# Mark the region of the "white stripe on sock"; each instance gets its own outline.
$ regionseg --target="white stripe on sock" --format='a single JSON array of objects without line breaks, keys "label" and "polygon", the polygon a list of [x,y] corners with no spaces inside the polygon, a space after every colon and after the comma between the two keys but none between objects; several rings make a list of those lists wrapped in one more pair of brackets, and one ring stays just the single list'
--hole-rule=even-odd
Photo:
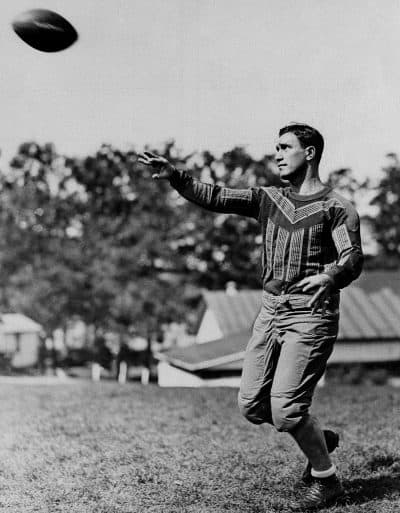
[{"label": "white stripe on sock", "polygon": [[332,466],[328,469],[323,471],[319,471],[315,470],[312,468],[311,470],[311,474],[313,477],[320,478],[326,478],[331,476],[335,474],[336,472],[336,468],[334,464],[332,464]]}]

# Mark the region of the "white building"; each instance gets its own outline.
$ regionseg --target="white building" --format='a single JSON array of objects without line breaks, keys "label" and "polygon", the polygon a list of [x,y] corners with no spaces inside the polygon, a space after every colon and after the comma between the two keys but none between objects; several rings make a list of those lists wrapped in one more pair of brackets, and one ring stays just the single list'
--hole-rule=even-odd
[{"label": "white building", "polygon": [[[261,290],[236,291],[231,288],[226,291],[204,291],[204,308],[200,321],[195,344],[185,347],[175,347],[155,354],[159,360],[158,377],[160,386],[238,386],[240,378],[244,351],[251,334],[251,329],[261,304]],[[328,364],[395,362],[400,362],[400,273],[385,271],[366,272],[353,284],[341,292],[340,321],[338,339]]]},{"label": "white building", "polygon": [[42,330],[41,325],[24,315],[16,313],[0,314],[0,354],[10,362],[11,367],[16,369],[30,367],[37,364],[40,342],[40,334]]}]

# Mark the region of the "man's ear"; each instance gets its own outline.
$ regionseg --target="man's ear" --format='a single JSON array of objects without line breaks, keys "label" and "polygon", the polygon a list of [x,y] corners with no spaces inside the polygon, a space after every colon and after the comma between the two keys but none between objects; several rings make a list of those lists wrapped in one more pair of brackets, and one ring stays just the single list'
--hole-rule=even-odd
[{"label": "man's ear", "polygon": [[305,148],[306,158],[306,160],[310,161],[314,159],[316,155],[316,150],[314,146],[309,146]]}]

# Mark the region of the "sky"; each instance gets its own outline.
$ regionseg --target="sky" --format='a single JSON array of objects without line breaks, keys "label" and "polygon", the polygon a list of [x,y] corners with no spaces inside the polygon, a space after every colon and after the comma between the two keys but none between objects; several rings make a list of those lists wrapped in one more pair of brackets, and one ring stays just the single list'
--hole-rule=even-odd
[{"label": "sky", "polygon": [[[21,142],[33,140],[39,143],[54,142],[59,152],[71,155],[83,155],[94,151],[105,141],[123,148],[133,145],[140,151],[144,144],[159,145],[173,137],[184,152],[207,149],[219,154],[237,145],[244,146],[254,157],[273,152],[279,127],[291,121],[307,122],[320,130],[326,139],[326,149],[322,164],[322,176],[339,167],[351,167],[358,177],[373,177],[378,174],[388,152],[400,152],[400,2],[396,0],[301,0],[41,0],[40,4],[25,0],[2,0],[0,7],[0,110],[1,114],[0,141],[4,163],[11,157]],[[65,16],[80,34],[77,43],[63,52],[48,54],[30,48],[12,31],[11,20],[22,11],[38,7],[51,9]]]}]

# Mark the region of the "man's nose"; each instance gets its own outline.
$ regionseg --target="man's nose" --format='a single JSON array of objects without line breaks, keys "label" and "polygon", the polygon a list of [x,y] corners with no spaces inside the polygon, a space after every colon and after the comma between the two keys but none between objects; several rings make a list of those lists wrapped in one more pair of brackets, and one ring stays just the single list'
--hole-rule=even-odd
[{"label": "man's nose", "polygon": [[277,151],[275,155],[275,159],[278,163],[279,162],[283,159],[282,155],[280,151]]}]

